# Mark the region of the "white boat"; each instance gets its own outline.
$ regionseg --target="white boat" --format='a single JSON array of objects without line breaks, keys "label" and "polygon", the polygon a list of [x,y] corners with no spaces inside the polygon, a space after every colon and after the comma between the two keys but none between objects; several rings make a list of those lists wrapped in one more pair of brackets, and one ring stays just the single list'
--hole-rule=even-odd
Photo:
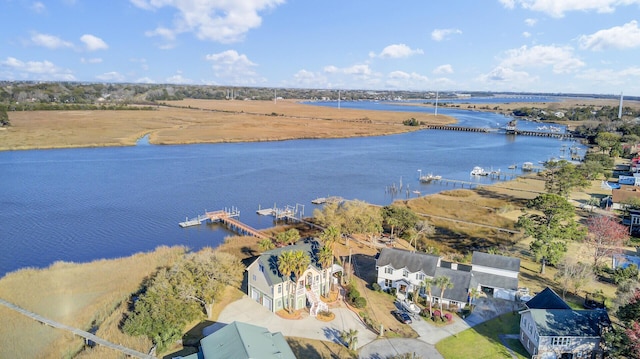
[{"label": "white boat", "polygon": [[442,179],[442,176],[438,175],[428,174],[429,175],[421,176],[420,178],[420,182],[427,183],[432,182],[430,181],[438,180]]},{"label": "white boat", "polygon": [[198,216],[195,218],[189,219],[187,216],[184,222],[179,222],[179,226],[183,228],[185,227],[201,225],[200,224],[205,218],[206,220],[206,216]]},{"label": "white boat", "polygon": [[475,176],[487,176],[490,174],[482,168],[483,167],[475,166],[470,173],[470,175]]},{"label": "white boat", "polygon": [[531,162],[524,162],[522,166],[522,170],[525,171],[532,171],[533,169],[533,163]]},{"label": "white boat", "polygon": [[414,315],[416,315],[420,313],[421,309],[413,302],[406,299],[405,299],[401,301],[401,305],[404,310]]}]

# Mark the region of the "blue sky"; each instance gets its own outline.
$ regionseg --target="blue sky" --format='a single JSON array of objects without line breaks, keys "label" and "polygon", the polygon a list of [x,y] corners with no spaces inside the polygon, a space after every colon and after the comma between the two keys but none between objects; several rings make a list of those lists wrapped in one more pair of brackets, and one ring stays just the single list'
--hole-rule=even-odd
[{"label": "blue sky", "polygon": [[300,0],[0,0],[0,80],[20,80],[200,84],[239,86],[389,90],[518,91],[640,95],[640,0],[454,0],[450,1]]}]

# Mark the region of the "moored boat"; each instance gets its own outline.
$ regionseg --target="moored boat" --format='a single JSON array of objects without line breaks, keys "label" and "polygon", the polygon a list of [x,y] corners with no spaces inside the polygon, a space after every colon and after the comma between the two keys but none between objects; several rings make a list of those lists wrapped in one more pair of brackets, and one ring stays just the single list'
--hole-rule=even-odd
[{"label": "moored boat", "polygon": [[421,176],[420,178],[420,182],[427,183],[432,182],[430,181],[438,180],[442,179],[442,176],[438,175],[428,174],[429,175]]},{"label": "moored boat", "polygon": [[483,167],[475,166],[470,173],[470,175],[475,176],[487,176],[490,174],[482,168]]}]

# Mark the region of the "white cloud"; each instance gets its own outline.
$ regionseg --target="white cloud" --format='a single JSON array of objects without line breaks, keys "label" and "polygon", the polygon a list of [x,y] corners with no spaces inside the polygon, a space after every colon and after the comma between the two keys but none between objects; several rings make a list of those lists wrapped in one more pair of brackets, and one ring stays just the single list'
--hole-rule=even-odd
[{"label": "white cloud", "polygon": [[581,73],[576,75],[577,78],[586,79],[594,82],[595,83],[604,83],[618,86],[627,83],[637,83],[640,79],[640,67],[634,66],[619,71],[615,71],[610,69],[590,69]]},{"label": "white cloud", "polygon": [[100,63],[103,61],[102,58],[89,58],[87,59],[83,57],[80,59],[81,63],[85,63],[92,64]]},{"label": "white cloud", "polygon": [[554,73],[566,73],[573,72],[581,67],[585,66],[585,63],[573,55],[573,49],[569,47],[548,46],[539,45],[531,47],[523,46],[519,48],[505,51],[506,58],[502,60],[500,66],[506,68],[523,68],[551,66]]},{"label": "white cloud", "polygon": [[37,13],[43,13],[46,11],[46,7],[42,2],[38,1],[36,1],[30,6],[31,10]]},{"label": "white cloud", "polygon": [[521,86],[535,81],[539,78],[530,76],[527,72],[521,71],[516,71],[510,68],[499,66],[488,73],[481,75],[478,79],[479,81],[484,82],[517,83]]},{"label": "white cloud", "polygon": [[413,72],[409,73],[402,71],[393,71],[387,75],[387,78],[385,82],[385,88],[392,88],[405,89],[412,90],[425,89],[427,84],[429,80],[426,76]]},{"label": "white cloud", "polygon": [[500,4],[501,2],[505,8],[512,9],[515,7],[515,0],[499,0]]},{"label": "white cloud", "polygon": [[45,47],[50,49],[67,48],[72,48],[73,46],[72,42],[65,41],[56,36],[47,34],[43,34],[35,32],[31,36],[31,42],[36,45]]},{"label": "white cloud", "polygon": [[[423,54],[423,50],[419,49],[412,49],[408,46],[404,44],[395,44],[385,47],[377,57],[384,58],[404,58],[409,57],[413,55],[419,54]],[[377,55],[374,54],[372,57]]]},{"label": "white cloud", "polygon": [[108,45],[100,38],[90,34],[86,34],[82,36],[81,36],[80,40],[84,43],[87,49],[87,50],[92,51],[108,49]]},{"label": "white cloud", "polygon": [[104,73],[100,75],[95,76],[97,77],[95,78],[102,80],[102,81],[115,82],[122,82],[125,80],[125,76],[115,71]]},{"label": "white cloud", "polygon": [[446,39],[448,39],[449,35],[456,34],[462,34],[462,31],[458,29],[436,29],[432,31],[431,36],[433,40],[438,41],[442,41]]},{"label": "white cloud", "polygon": [[434,75],[435,74],[451,74],[455,71],[453,71],[453,67],[449,64],[439,65],[436,69],[433,70]]},{"label": "white cloud", "polygon": [[294,76],[294,82],[296,86],[310,88],[321,88],[326,87],[327,83],[327,78],[321,74],[309,71],[302,69],[297,72]]},{"label": "white cloud", "polygon": [[142,77],[144,78],[140,78],[134,81],[137,83],[144,83],[151,84],[155,83],[155,81],[148,77]]},{"label": "white cloud", "polygon": [[273,8],[284,3],[284,0],[247,0],[227,1],[193,0],[188,1],[180,0],[130,0],[133,5],[144,10],[154,10],[166,7],[174,7],[177,11],[172,28],[160,27],[146,34],[151,35],[160,35],[166,38],[175,38],[176,34],[188,32],[194,32],[199,39],[225,43],[241,41],[249,30],[259,27],[262,21],[259,12]]},{"label": "white cloud", "polygon": [[[52,80],[75,81],[75,78],[70,70],[62,69],[58,67],[51,62],[46,60],[44,61],[29,61],[25,62],[13,57],[9,57],[4,61],[0,63],[0,65],[7,68],[13,72],[18,74],[21,78],[27,79],[48,80]],[[37,78],[31,78],[31,75],[37,75]]]},{"label": "white cloud", "polygon": [[531,33],[530,33],[526,31],[522,33],[522,36],[526,38],[527,38],[531,37]]},{"label": "white cloud", "polygon": [[593,34],[580,36],[579,41],[578,39],[581,48],[596,51],[611,49],[612,48],[617,49],[634,48],[640,46],[640,30],[637,21],[634,20],[622,26],[618,26],[598,31]]},{"label": "white cloud", "polygon": [[257,65],[248,59],[247,55],[241,54],[234,50],[229,50],[219,53],[206,55],[206,60],[211,61],[215,76],[220,78],[229,80],[236,85],[250,85],[264,82],[265,80],[258,75],[254,70]]},{"label": "white cloud", "polygon": [[165,79],[167,83],[176,84],[189,84],[193,83],[193,80],[186,78],[185,78],[180,72],[176,74]]},{"label": "white cloud", "polygon": [[531,18],[527,18],[526,20],[525,18],[525,24],[530,27],[532,27],[536,24],[538,20],[536,19]]},{"label": "white cloud", "polygon": [[615,11],[618,6],[623,6],[627,5],[640,4],[640,0],[553,0],[499,0],[505,8],[512,9],[518,4],[525,9],[542,12],[547,14],[553,17],[560,18],[564,16],[566,12],[577,11],[595,11],[599,13],[611,13]]}]

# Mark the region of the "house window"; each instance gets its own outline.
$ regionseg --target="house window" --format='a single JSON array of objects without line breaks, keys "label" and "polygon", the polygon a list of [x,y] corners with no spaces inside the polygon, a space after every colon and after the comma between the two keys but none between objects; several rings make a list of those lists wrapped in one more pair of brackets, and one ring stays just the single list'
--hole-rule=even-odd
[{"label": "house window", "polygon": [[409,272],[407,271],[409,270],[404,269],[403,271],[403,275],[404,277],[408,277]]},{"label": "house window", "polygon": [[264,273],[264,266],[261,264],[259,264],[259,271],[263,273]]},{"label": "house window", "polygon": [[256,281],[256,276],[254,273],[252,276],[252,280],[255,281]]},{"label": "house window", "polygon": [[566,346],[570,344],[570,339],[572,338],[566,337],[553,337],[551,343],[552,346]]},{"label": "house window", "polygon": [[282,290],[282,286],[280,285],[278,285],[277,288],[277,293],[280,294],[281,294]]},{"label": "house window", "polygon": [[389,279],[385,279],[385,287],[391,287],[393,285],[393,281]]},{"label": "house window", "polygon": [[420,281],[423,281],[425,279],[425,275],[422,273],[417,273],[416,275],[416,279]]},{"label": "house window", "polygon": [[389,267],[385,267],[385,274],[393,274],[394,270],[393,268]]}]

